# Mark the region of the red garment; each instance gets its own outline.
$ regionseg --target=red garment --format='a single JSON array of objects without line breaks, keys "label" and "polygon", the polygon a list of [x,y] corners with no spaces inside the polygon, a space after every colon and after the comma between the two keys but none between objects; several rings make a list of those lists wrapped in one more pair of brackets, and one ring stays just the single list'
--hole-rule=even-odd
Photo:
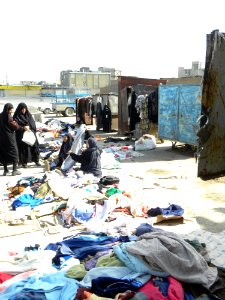
[{"label": "red garment", "polygon": [[168,280],[170,284],[168,290],[168,296],[164,296],[160,291],[157,286],[155,286],[152,279],[149,281],[138,290],[138,292],[142,292],[146,295],[148,300],[184,300],[184,291],[182,286],[180,282],[179,282],[174,278],[170,276],[169,275]]},{"label": "red garment", "polygon": [[155,287],[152,280],[150,280],[137,291],[140,292],[144,293],[147,297],[148,300],[168,300],[168,298],[162,295],[162,294],[157,287]]},{"label": "red garment", "polygon": [[184,298],[184,291],[181,283],[171,276],[169,276],[168,279],[169,283],[170,283],[168,291],[168,296],[170,300],[183,300]]},{"label": "red garment", "polygon": [[0,272],[0,283],[2,283],[7,280],[15,276],[12,276],[12,275]]}]

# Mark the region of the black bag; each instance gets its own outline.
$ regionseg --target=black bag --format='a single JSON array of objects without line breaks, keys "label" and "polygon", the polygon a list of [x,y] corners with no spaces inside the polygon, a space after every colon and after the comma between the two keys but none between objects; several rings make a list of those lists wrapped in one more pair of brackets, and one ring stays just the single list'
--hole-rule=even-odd
[{"label": "black bag", "polygon": [[111,175],[107,176],[103,176],[100,180],[99,183],[105,185],[110,185],[119,183],[120,179],[118,177]]}]

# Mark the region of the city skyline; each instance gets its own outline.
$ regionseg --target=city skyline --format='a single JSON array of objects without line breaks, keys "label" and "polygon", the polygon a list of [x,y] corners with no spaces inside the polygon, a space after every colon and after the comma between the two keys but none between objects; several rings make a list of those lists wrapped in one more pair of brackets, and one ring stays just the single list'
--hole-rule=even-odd
[{"label": "city skyline", "polygon": [[59,83],[60,72],[64,70],[77,70],[86,66],[95,71],[100,67],[114,68],[121,71],[123,76],[136,76],[146,78],[165,78],[178,77],[178,67],[191,68],[192,61],[200,61],[204,67],[206,48],[206,35],[217,29],[221,32],[225,32],[225,23],[222,7],[222,0],[213,0],[213,7],[210,0],[189,1],[173,0],[169,1],[165,0],[154,1],[148,0],[113,0],[56,0],[40,1],[16,0],[3,0],[1,7],[3,13],[0,20],[0,24],[3,29],[1,33],[0,68],[0,84],[18,84],[22,81],[45,81],[51,83]]}]

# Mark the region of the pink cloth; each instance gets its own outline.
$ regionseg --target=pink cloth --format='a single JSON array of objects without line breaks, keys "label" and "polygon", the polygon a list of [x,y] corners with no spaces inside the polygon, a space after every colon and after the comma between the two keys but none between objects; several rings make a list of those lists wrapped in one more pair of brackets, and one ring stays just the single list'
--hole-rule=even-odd
[{"label": "pink cloth", "polygon": [[149,281],[138,290],[138,292],[142,292],[146,295],[148,300],[184,300],[184,291],[182,286],[180,282],[179,282],[174,278],[170,276],[168,277],[169,285],[168,292],[168,296],[164,296],[159,290],[157,286],[155,286],[152,279]]}]

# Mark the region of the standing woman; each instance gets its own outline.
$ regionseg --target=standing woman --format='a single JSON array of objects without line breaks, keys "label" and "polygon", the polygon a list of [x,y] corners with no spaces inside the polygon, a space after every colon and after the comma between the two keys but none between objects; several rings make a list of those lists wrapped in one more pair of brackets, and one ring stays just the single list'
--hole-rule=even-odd
[{"label": "standing woman", "polygon": [[0,115],[0,161],[3,165],[4,167],[4,171],[3,176],[6,176],[9,172],[7,164],[13,164],[12,175],[18,175],[22,174],[17,170],[17,167],[19,159],[18,151],[16,139],[16,131],[20,132],[23,134],[24,131],[29,130],[29,126],[20,126],[15,120],[14,121],[12,116],[13,112],[13,105],[10,103],[6,103],[1,114]]},{"label": "standing woman", "polygon": [[21,126],[29,126],[29,128],[34,134],[36,138],[36,140],[33,146],[31,146],[22,141],[23,137],[23,132],[19,131],[16,132],[16,137],[19,153],[19,163],[25,168],[27,168],[27,163],[29,162],[33,162],[38,166],[42,166],[39,162],[39,144],[36,135],[36,127],[35,120],[34,120],[25,103],[19,103],[13,117],[16,122]]}]

